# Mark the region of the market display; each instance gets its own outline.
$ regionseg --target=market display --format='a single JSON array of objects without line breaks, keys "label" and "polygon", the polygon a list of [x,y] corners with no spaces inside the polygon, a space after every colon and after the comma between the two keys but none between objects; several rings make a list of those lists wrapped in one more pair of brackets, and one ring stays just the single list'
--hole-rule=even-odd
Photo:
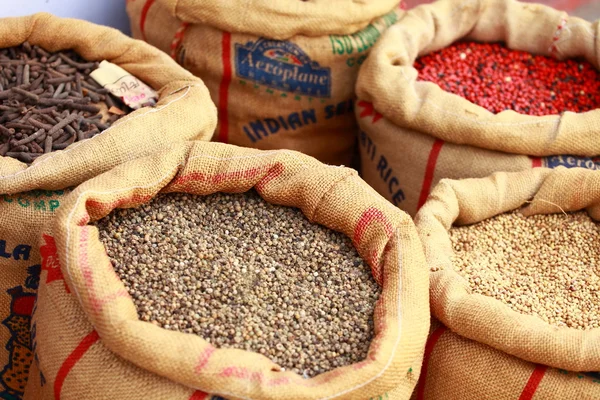
[{"label": "market display", "polygon": [[50,53],[26,42],[20,46],[0,50],[0,109],[2,113],[0,120],[0,156],[12,157],[29,164],[40,155],[63,149],[75,142],[91,138],[106,129],[114,122],[127,113],[128,109],[120,103],[118,107],[108,91],[88,75],[98,67],[98,62],[87,62],[72,51],[66,52]]},{"label": "market display", "polygon": [[439,0],[407,10],[405,1],[195,0],[130,0],[119,6],[129,17],[133,39],[113,29],[45,13],[0,20],[0,268],[0,399],[21,400],[247,400],[572,400],[600,398],[600,130],[600,25],[547,6],[510,0]]},{"label": "market display", "polygon": [[235,195],[219,194],[203,197],[192,195],[166,194],[139,208],[120,211],[98,221],[100,237],[115,268],[133,299],[141,319],[165,328],[198,335],[217,347],[230,347],[259,352],[284,368],[308,378],[335,368],[365,360],[373,335],[373,312],[380,290],[368,267],[361,259],[349,240],[341,234],[309,222],[300,210],[268,204],[254,192]]}]

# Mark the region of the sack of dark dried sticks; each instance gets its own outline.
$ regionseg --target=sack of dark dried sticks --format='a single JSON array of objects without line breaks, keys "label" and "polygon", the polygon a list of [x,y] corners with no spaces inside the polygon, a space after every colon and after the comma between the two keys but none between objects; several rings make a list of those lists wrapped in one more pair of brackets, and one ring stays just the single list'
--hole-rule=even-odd
[{"label": "sack of dark dried sticks", "polygon": [[[32,357],[29,335],[30,318],[40,271],[39,236],[42,226],[49,221],[60,207],[65,190],[128,160],[149,154],[173,143],[193,139],[209,139],[216,123],[215,109],[203,84],[159,51],[123,35],[115,30],[76,20],[61,19],[47,14],[40,14],[28,17],[0,19],[0,271],[0,319],[4,326],[0,331],[0,398],[21,399]],[[104,87],[94,79],[104,82],[112,76],[119,76],[122,92],[112,84]],[[156,91],[158,98],[155,105],[150,96]]]},{"label": "sack of dark dried sticks", "polygon": [[125,164],[77,187],[43,236],[43,270],[32,325],[35,361],[25,398],[97,399],[106,398],[189,400],[210,398],[206,393],[231,399],[364,399],[371,398],[408,399],[418,378],[429,321],[427,288],[428,279],[421,248],[412,220],[373,191],[352,169],[327,166],[308,156],[292,151],[260,151],[222,144],[198,142]]},{"label": "sack of dark dried sticks", "polygon": [[600,203],[600,172],[580,168],[568,169],[560,167],[554,170],[544,168],[510,173],[497,173],[487,178],[440,181],[415,219],[431,272],[430,287],[432,314],[445,325],[434,328],[427,347],[422,379],[417,390],[417,399],[594,399],[600,397],[599,375],[600,367]]},{"label": "sack of dark dried sticks", "polygon": [[[161,52],[145,44],[127,37],[116,30],[77,20],[61,19],[45,13],[27,17],[2,19],[0,25],[0,153],[0,193],[16,193],[38,188],[59,189],[78,184],[123,162],[157,151],[174,142],[210,138],[216,123],[216,110],[203,83],[183,69]],[[155,105],[150,96],[155,92],[158,96]],[[95,78],[108,84],[101,88]],[[112,77],[117,77],[117,82],[105,82]]]}]

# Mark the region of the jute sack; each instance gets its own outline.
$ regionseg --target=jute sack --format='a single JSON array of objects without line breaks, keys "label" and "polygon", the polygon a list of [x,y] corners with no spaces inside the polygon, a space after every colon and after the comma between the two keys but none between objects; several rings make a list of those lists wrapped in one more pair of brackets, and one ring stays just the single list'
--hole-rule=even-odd
[{"label": "jute sack", "polygon": [[41,266],[38,241],[42,226],[49,221],[60,207],[66,191],[45,191],[38,190],[16,195],[0,195],[0,385],[0,399],[20,399],[23,394],[32,359],[32,353],[30,341],[30,330],[31,314],[35,301],[35,296],[38,285]]},{"label": "jute sack", "polygon": [[400,0],[373,0],[366,2],[347,0],[276,1],[266,0],[248,2],[241,0],[133,0],[127,2],[133,36],[142,39],[168,53],[182,65],[205,81],[219,110],[219,124],[214,139],[226,143],[261,149],[292,149],[311,155],[326,163],[349,165],[355,150],[357,128],[353,110],[354,90],[359,67],[380,35],[404,13],[399,7]]},{"label": "jute sack", "polygon": [[443,0],[414,8],[384,34],[361,69],[357,85],[358,106],[355,111],[362,131],[359,136],[363,178],[385,197],[413,216],[426,199],[432,187],[442,178],[459,179],[473,177],[485,177],[496,171],[517,171],[539,167],[582,167],[596,169],[600,166],[600,160],[594,157],[600,154],[600,143],[596,138],[600,120],[600,109],[580,114],[567,112],[562,115],[530,116],[508,111],[495,114],[457,95],[446,92],[434,83],[418,81],[418,73],[412,66],[418,57],[444,48],[461,39],[483,42],[505,42],[509,48],[563,59],[582,56],[598,68],[600,64],[600,54],[597,47],[598,24],[594,24],[542,5],[521,3],[513,0],[470,0],[464,1]]},{"label": "jute sack", "polygon": [[[536,316],[518,313],[495,298],[472,293],[468,282],[453,269],[451,258],[453,250],[448,232],[452,225],[472,224],[526,205],[521,211],[526,216],[584,210],[595,220],[600,220],[600,172],[579,168],[569,169],[561,167],[555,170],[544,168],[507,173],[499,171],[487,178],[467,179],[459,181],[443,180],[437,185],[415,219],[428,264],[432,271],[430,277],[431,313],[459,337],[450,337],[442,346],[441,353],[457,353],[456,357],[446,358],[442,366],[442,358],[437,358],[439,365],[428,372],[427,385],[436,380],[425,398],[474,399],[516,399],[527,388],[529,395],[520,399],[591,399],[600,397],[600,386],[595,375],[582,383],[574,381],[573,376],[581,376],[584,380],[585,374],[567,373],[550,370],[547,380],[545,374],[547,367],[577,372],[600,371],[600,329],[582,330],[551,325]],[[541,365],[532,369],[532,363]]]},{"label": "jute sack", "polygon": [[433,319],[431,333],[427,342],[424,362],[420,378],[412,398],[414,400],[478,400],[515,399],[529,400],[536,399],[587,400],[598,399],[600,395],[600,374],[571,372],[528,362],[478,342],[462,337]]},{"label": "jute sack", "polygon": [[[43,236],[44,266],[32,325],[37,371],[30,379],[26,399],[201,399],[205,392],[231,399],[361,399],[378,398],[409,399],[418,378],[424,345],[429,327],[428,276],[420,243],[411,218],[391,205],[374,191],[352,169],[327,166],[308,156],[288,150],[262,151],[223,144],[198,142],[177,146],[166,152],[127,163],[81,185],[69,197]],[[133,302],[116,274],[98,237],[98,229],[88,224],[105,216],[117,208],[134,207],[147,202],[159,192],[182,192],[205,195],[217,192],[244,192],[254,187],[267,202],[300,208],[310,220],[348,235],[382,287],[374,318],[376,332],[366,361],[331,371],[307,380],[292,372],[286,372],[261,354],[233,349],[217,349],[197,335],[175,332],[139,320]]]},{"label": "jute sack", "polygon": [[160,96],[157,106],[140,109],[122,118],[109,129],[91,139],[75,143],[62,151],[56,151],[40,157],[29,166],[12,158],[0,157],[0,194],[18,193],[35,189],[62,189],[76,185],[123,162],[161,150],[172,143],[189,140],[206,140],[210,138],[216,124],[216,109],[204,84],[156,49],[144,43],[132,39],[113,29],[78,20],[64,19],[42,13],[26,17],[0,19],[0,48],[16,46],[26,41],[50,51],[73,49],[88,61],[99,61],[106,60],[120,66],[156,90]]}]

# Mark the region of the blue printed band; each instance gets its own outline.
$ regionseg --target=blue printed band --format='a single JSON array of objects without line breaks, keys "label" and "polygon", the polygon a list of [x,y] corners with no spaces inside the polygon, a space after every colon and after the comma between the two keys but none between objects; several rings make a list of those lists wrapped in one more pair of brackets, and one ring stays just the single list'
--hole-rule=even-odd
[{"label": "blue printed band", "polygon": [[307,54],[296,44],[285,41],[260,39],[255,42],[249,42],[245,45],[235,44],[235,55],[236,75],[240,78],[246,79],[277,90],[314,97],[331,97],[331,73],[330,68],[320,67],[317,62],[313,62]]}]

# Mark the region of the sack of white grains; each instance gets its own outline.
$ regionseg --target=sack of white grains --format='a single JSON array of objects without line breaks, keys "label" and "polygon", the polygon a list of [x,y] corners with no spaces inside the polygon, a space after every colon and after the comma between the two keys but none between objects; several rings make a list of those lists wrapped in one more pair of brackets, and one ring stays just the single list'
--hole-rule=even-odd
[{"label": "sack of white grains", "polygon": [[352,169],[327,166],[304,154],[283,150],[265,152],[223,144],[197,142],[125,164],[79,186],[70,195],[55,220],[43,235],[43,270],[32,325],[35,361],[25,398],[97,399],[104,398],[151,399],[204,399],[214,395],[232,399],[347,399],[378,398],[409,399],[418,378],[429,323],[428,274],[413,220],[378,195]]},{"label": "sack of white grains", "polygon": [[293,149],[312,156],[325,163],[350,165],[355,149],[357,127],[353,112],[355,84],[359,69],[380,35],[402,16],[401,0],[372,0],[365,2],[350,0],[325,1],[273,0],[246,1],[198,0],[135,0],[126,2],[133,36],[149,43],[168,53],[184,67],[205,81],[219,110],[219,123],[214,140],[241,146],[263,149]]},{"label": "sack of white grains", "polygon": [[[215,108],[204,85],[159,51],[129,38],[115,30],[76,20],[62,19],[46,14],[39,14],[27,17],[0,19],[0,271],[0,319],[4,327],[0,331],[0,398],[21,399],[32,358],[30,338],[30,319],[40,272],[39,236],[43,225],[49,222],[61,205],[66,189],[110,169],[120,163],[149,154],[175,142],[209,138],[216,123]],[[114,72],[120,74],[119,89],[98,83]],[[138,99],[126,96],[132,91],[138,93]],[[123,83],[128,89],[120,93]],[[150,97],[156,94],[156,102]]]},{"label": "sack of white grains", "polygon": [[600,122],[600,54],[597,48],[598,25],[546,6],[510,0],[441,0],[411,9],[403,18],[384,33],[361,68],[357,84],[357,106],[355,111],[360,125],[359,142],[361,161],[361,176],[381,194],[409,214],[414,215],[426,200],[431,189],[442,179],[484,178],[497,171],[518,171],[540,167],[553,168],[559,166],[599,169],[600,143],[595,135]]},{"label": "sack of white grains", "polygon": [[435,327],[427,345],[422,379],[417,390],[418,399],[599,399],[600,343],[600,224],[600,173],[584,169],[538,169],[527,171],[495,174],[490,177],[457,181],[441,180],[415,219],[431,271],[430,288],[432,315],[449,328]]}]

